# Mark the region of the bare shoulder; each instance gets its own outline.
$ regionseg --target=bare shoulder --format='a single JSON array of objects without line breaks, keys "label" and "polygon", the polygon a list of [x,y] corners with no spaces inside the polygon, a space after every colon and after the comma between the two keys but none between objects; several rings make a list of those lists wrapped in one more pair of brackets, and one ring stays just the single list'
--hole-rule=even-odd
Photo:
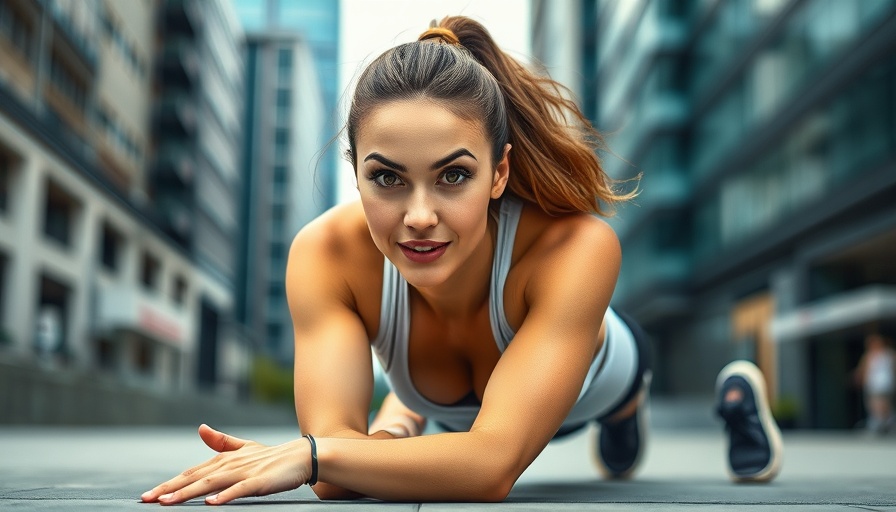
[{"label": "bare shoulder", "polygon": [[295,237],[291,246],[287,268],[287,290],[298,287],[353,293],[357,289],[363,289],[371,278],[377,279],[377,273],[369,270],[381,268],[383,256],[372,242],[360,202],[355,202],[335,206],[305,226]]},{"label": "bare shoulder", "polygon": [[573,296],[602,297],[608,301],[614,288],[621,263],[621,251],[618,238],[607,222],[590,214],[575,214],[560,216],[552,216],[545,213],[536,205],[526,204],[523,210],[515,239],[511,268],[505,286],[505,307],[509,324],[517,330],[523,323],[531,307],[541,300],[554,301],[558,293]]},{"label": "bare shoulder", "polygon": [[337,205],[304,226],[294,238],[292,250],[305,250],[314,253],[320,252],[329,257],[340,259],[362,249],[366,242],[372,244],[360,202],[354,202]]},{"label": "bare shoulder", "polygon": [[571,214],[560,216],[552,216],[545,213],[535,206],[527,205],[524,209],[520,222],[518,242],[514,252],[519,251],[519,258],[530,260],[537,266],[550,262],[557,263],[567,259],[583,259],[605,264],[618,265],[621,255],[619,240],[611,226],[602,219],[590,214]]}]

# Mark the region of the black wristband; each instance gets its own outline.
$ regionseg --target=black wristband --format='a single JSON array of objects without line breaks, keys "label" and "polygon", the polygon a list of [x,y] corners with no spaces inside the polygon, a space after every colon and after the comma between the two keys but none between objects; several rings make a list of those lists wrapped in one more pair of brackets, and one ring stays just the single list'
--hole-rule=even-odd
[{"label": "black wristband", "polygon": [[314,438],[309,434],[302,436],[309,440],[311,448],[311,474],[310,478],[307,483],[308,485],[312,486],[316,484],[318,480],[318,463],[316,443]]}]

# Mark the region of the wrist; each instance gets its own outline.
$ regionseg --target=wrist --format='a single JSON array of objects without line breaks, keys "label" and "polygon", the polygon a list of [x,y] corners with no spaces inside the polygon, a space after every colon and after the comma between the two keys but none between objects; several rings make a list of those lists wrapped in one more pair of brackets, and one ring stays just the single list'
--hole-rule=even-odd
[{"label": "wrist", "polygon": [[303,436],[310,443],[310,475],[309,479],[306,483],[310,486],[314,486],[318,482],[319,472],[319,464],[317,452],[317,444],[315,438],[309,434]]}]

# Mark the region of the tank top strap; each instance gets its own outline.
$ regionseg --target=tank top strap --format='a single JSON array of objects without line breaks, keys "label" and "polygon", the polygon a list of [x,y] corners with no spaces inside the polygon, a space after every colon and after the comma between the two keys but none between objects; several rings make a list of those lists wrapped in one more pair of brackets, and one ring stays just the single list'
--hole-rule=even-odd
[{"label": "tank top strap", "polygon": [[490,293],[489,310],[490,322],[494,338],[500,352],[504,351],[516,334],[507,321],[504,306],[504,298],[503,293],[508,273],[510,269],[515,237],[523,206],[522,201],[511,195],[506,195],[501,201],[498,218],[498,228],[496,244],[490,283]]},{"label": "tank top strap", "polygon": [[[384,258],[379,330],[376,337],[371,343],[373,349],[385,372],[389,372],[392,368],[396,350],[406,350],[409,321],[409,308],[407,284],[397,269],[388,258]],[[399,343],[402,347],[396,347]]]}]

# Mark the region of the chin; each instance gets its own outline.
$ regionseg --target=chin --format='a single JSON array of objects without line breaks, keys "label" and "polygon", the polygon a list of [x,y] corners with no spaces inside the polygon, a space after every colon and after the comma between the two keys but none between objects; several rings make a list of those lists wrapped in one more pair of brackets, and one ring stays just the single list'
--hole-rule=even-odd
[{"label": "chin", "polygon": [[407,283],[415,288],[432,288],[445,284],[448,280],[449,274],[443,269],[434,269],[409,268],[404,265],[397,268]]}]

